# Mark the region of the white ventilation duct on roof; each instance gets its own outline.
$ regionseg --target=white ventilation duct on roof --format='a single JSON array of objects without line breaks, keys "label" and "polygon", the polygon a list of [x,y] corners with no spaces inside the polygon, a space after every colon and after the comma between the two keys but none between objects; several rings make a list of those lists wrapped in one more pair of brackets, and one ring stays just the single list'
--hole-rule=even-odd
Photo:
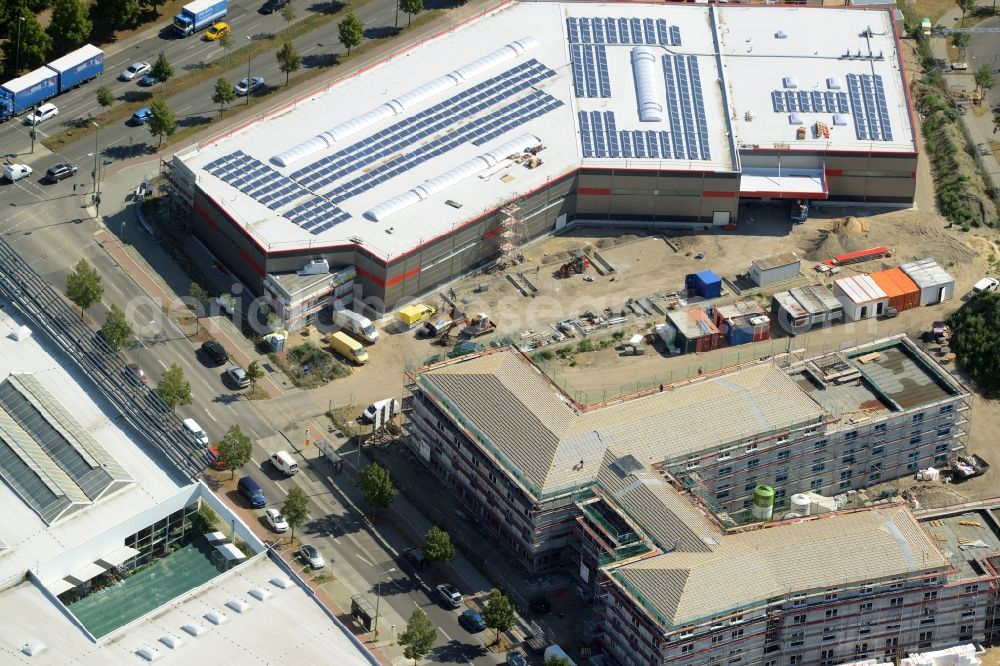
[{"label": "white ventilation duct on roof", "polygon": [[658,101],[659,97],[655,82],[657,78],[657,58],[652,48],[645,46],[640,46],[632,49],[631,58],[640,120],[644,122],[663,122],[663,105]]},{"label": "white ventilation duct on roof", "polygon": [[460,85],[465,81],[517,57],[538,46],[539,42],[532,37],[528,36],[514,41],[464,66],[389,101],[374,109],[323,132],[271,158],[272,162],[282,167],[287,167],[305,158],[330,147],[336,143],[381,121],[403,113],[408,109],[433,96]]},{"label": "white ventilation duct on roof", "polygon": [[461,181],[490,169],[512,154],[519,154],[531,147],[541,143],[540,139],[530,134],[524,134],[452,169],[432,179],[427,180],[414,188],[381,203],[364,213],[364,217],[375,222],[380,222],[405,208],[428,198]]}]

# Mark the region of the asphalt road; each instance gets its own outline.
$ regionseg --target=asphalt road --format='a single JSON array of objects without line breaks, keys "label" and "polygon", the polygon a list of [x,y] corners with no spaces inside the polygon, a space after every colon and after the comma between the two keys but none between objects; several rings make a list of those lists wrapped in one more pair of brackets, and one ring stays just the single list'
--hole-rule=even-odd
[{"label": "asphalt road", "polygon": [[[167,54],[177,77],[204,62],[213,62],[225,58],[219,43],[203,41],[204,30],[188,38],[177,38],[169,26],[171,18],[165,16],[159,36],[140,40],[126,48],[105,57],[105,74],[83,86],[51,100],[60,109],[57,117],[38,126],[38,140],[57,133],[73,121],[99,114],[101,109],[96,100],[96,90],[103,85],[109,87],[120,100],[138,92],[157,93],[157,87],[142,88],[137,81],[123,82],[116,78],[130,64],[136,61],[154,62],[161,51]],[[156,147],[157,141],[144,126],[134,127],[123,121],[112,126],[101,128],[97,136],[64,147],[60,153],[42,158],[31,164],[37,173],[42,173],[54,163],[68,161],[76,163],[84,173],[90,174],[95,146],[110,159],[122,159]],[[181,127],[200,124],[219,115],[219,106],[211,101],[215,83],[211,80],[188,88],[166,99],[168,105],[175,114]],[[244,46],[248,36],[280,32],[286,25],[280,14],[262,15],[256,11],[263,2],[244,2],[231,3],[226,21],[233,27],[234,50]],[[338,40],[337,21],[293,41],[304,62],[299,73],[330,64],[336,54],[344,51]],[[394,25],[396,7],[395,0],[373,0],[357,9],[356,14],[365,26],[366,34],[375,34]],[[20,118],[0,125],[0,145],[5,155],[29,153],[31,145],[29,128]],[[267,83],[266,88],[256,92],[254,96],[266,96],[284,86],[285,75],[279,71],[274,53],[265,53],[249,62],[251,76],[263,76]],[[225,76],[235,83],[247,76],[247,60],[230,57],[231,68]],[[314,10],[325,8],[325,3],[297,7],[301,17]],[[7,161],[25,161],[10,156]],[[400,15],[401,25],[405,20],[405,14]]]}]

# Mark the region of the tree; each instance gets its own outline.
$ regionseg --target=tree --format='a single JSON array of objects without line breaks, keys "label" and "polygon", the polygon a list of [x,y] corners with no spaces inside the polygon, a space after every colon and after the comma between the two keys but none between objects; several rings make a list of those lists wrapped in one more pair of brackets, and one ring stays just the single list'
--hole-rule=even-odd
[{"label": "tree", "polygon": [[962,19],[958,27],[963,27],[965,18],[968,12],[973,11],[976,6],[976,0],[955,0],[957,6],[961,9],[962,13]]},{"label": "tree", "polygon": [[161,51],[153,65],[150,74],[160,82],[161,90],[164,83],[174,76],[174,71],[172,65],[169,61],[164,52]]},{"label": "tree", "polygon": [[198,282],[192,282],[189,287],[189,295],[195,302],[195,310],[196,312],[203,310],[205,304],[210,298],[209,292]]},{"label": "tree", "polygon": [[400,7],[404,12],[408,14],[408,18],[407,27],[409,27],[413,16],[424,10],[424,4],[423,0],[400,0]]},{"label": "tree", "polygon": [[220,459],[225,460],[233,478],[236,470],[249,462],[252,454],[252,443],[250,437],[244,433],[238,424],[233,424],[217,445]]},{"label": "tree", "polygon": [[286,21],[286,31],[290,30],[290,25],[297,17],[297,12],[293,4],[290,2],[282,8],[281,13],[282,18]]},{"label": "tree", "polygon": [[974,295],[968,303],[958,311],[951,315],[948,321],[953,333],[949,343],[952,351],[956,354],[958,363],[962,368],[983,391],[986,396],[990,397],[1000,391],[1000,292],[985,292]]},{"label": "tree", "polygon": [[218,43],[224,50],[224,58],[226,63],[228,64],[229,52],[233,45],[234,44],[232,34],[227,32],[218,39]]},{"label": "tree", "polygon": [[[190,404],[192,399],[191,384],[184,377],[183,369],[173,362],[170,367],[162,373],[160,382],[155,391],[168,407],[175,411],[177,406]],[[222,458],[228,461],[230,458]]]},{"label": "tree", "polygon": [[996,134],[1000,129],[1000,113],[996,113],[993,118],[993,133]]},{"label": "tree", "polygon": [[556,655],[551,655],[544,660],[544,666],[570,666],[570,661],[565,657],[560,656]]},{"label": "tree", "polygon": [[436,525],[431,527],[425,535],[425,542],[423,546],[423,550],[428,559],[446,564],[454,558],[455,554],[455,550],[448,533]]},{"label": "tree", "polygon": [[88,17],[84,5],[78,0],[56,0],[52,10],[51,19],[47,32],[51,39],[53,45],[57,51],[67,51],[86,43],[92,31],[92,24]]},{"label": "tree", "polygon": [[482,615],[484,621],[487,627],[496,630],[496,642],[499,643],[500,634],[509,630],[514,625],[514,609],[508,597],[497,588],[493,588],[490,593]]},{"label": "tree", "polygon": [[971,35],[968,33],[952,33],[952,44],[960,50],[962,60],[965,58],[965,50],[971,40]]},{"label": "tree", "polygon": [[22,6],[19,15],[25,19],[20,25],[20,49],[18,58],[17,40],[16,36],[18,32],[17,21],[17,16],[13,16],[6,28],[6,34],[9,38],[1,45],[5,62],[9,70],[14,71],[14,63],[19,63],[20,69],[35,69],[44,65],[51,50],[52,40],[48,33],[44,30],[38,21],[36,15]]},{"label": "tree", "polygon": [[290,489],[281,510],[284,517],[291,530],[291,540],[294,541],[294,537],[295,529],[303,525],[308,517],[307,499],[303,491],[297,486]]},{"label": "tree", "polygon": [[414,664],[429,653],[433,648],[436,637],[436,630],[431,621],[422,610],[418,608],[412,613],[405,630],[398,638],[398,643],[404,647],[404,657],[414,660]]},{"label": "tree", "polygon": [[99,334],[112,349],[116,351],[122,348],[128,340],[132,338],[134,334],[133,328],[127,320],[123,311],[116,304],[112,304],[110,308],[106,314],[104,326],[100,329]]},{"label": "tree", "polygon": [[149,131],[154,136],[159,137],[158,148],[162,143],[163,136],[170,136],[176,131],[177,127],[176,119],[173,113],[168,107],[165,102],[159,99],[154,99],[150,105],[151,116],[148,122]]},{"label": "tree", "polygon": [[986,91],[990,89],[996,85],[996,79],[993,71],[990,65],[982,65],[974,74],[974,80],[982,96],[985,96]]},{"label": "tree", "polygon": [[250,363],[245,372],[247,377],[251,384],[251,394],[255,393],[255,386],[257,381],[264,377],[265,373],[259,362],[255,360]]},{"label": "tree", "polygon": [[399,493],[393,484],[390,472],[376,463],[372,463],[360,473],[358,481],[359,486],[362,490],[366,503],[371,507],[373,520],[377,509],[389,506]]},{"label": "tree", "polygon": [[159,16],[158,7],[161,0],[140,0],[140,5],[143,7],[152,7],[156,16]]},{"label": "tree", "polygon": [[363,36],[363,24],[352,11],[338,24],[339,40],[347,50],[347,54],[349,57],[352,48],[360,44]]},{"label": "tree", "polygon": [[279,50],[276,55],[280,71],[286,74],[286,87],[288,83],[290,73],[298,70],[301,66],[301,58],[294,46],[290,41],[285,41]]},{"label": "tree", "polygon": [[73,271],[67,275],[66,296],[81,309],[81,316],[86,309],[100,300],[103,294],[103,287],[100,274],[82,257]]},{"label": "tree", "polygon": [[218,78],[214,89],[214,93],[212,98],[213,102],[220,103],[220,115],[224,110],[225,105],[234,101],[237,96],[235,88],[231,82],[225,77]]},{"label": "tree", "polygon": [[91,18],[113,30],[133,27],[137,23],[141,13],[141,8],[138,0],[96,0],[91,7]]},{"label": "tree", "polygon": [[114,105],[116,99],[111,89],[106,86],[102,86],[96,90],[97,102],[103,107],[110,107]]}]

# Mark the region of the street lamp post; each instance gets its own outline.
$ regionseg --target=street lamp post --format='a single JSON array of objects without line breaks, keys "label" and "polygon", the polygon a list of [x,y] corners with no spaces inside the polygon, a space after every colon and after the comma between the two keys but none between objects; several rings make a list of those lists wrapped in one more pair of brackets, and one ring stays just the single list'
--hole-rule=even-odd
[{"label": "street lamp post", "polygon": [[[250,80],[251,72],[251,68],[252,48],[248,48],[247,90],[247,96],[246,103],[249,107],[250,98],[250,94],[249,90],[251,81]],[[245,37],[252,42],[252,38],[249,34]]]},{"label": "street lamp post", "polygon": [[19,71],[19,58],[20,54],[21,32],[21,25],[25,20],[23,16],[19,15],[18,17],[17,30],[16,60],[15,61],[15,76]]},{"label": "street lamp post", "polygon": [[93,179],[93,199],[96,209],[96,216],[99,217],[100,195],[99,170],[99,131],[100,127],[98,123],[92,120],[92,124],[96,129],[95,136],[94,168],[92,173]]},{"label": "street lamp post", "polygon": [[373,633],[377,637],[377,633],[379,614],[379,610],[380,592],[383,575],[392,573],[396,571],[395,567],[380,572],[377,588],[376,604],[375,611],[375,619],[373,629]]},{"label": "street lamp post", "polygon": [[398,32],[399,5],[399,0],[396,0],[395,17],[395,28]]}]

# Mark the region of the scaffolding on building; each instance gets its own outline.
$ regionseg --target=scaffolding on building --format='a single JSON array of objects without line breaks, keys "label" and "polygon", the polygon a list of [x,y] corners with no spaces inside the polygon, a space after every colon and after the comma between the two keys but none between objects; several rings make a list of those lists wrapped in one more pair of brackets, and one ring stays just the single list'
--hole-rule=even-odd
[{"label": "scaffolding on building", "polygon": [[500,255],[496,263],[497,267],[502,270],[515,266],[524,260],[522,250],[525,239],[522,221],[519,214],[520,208],[515,202],[501,208],[502,216],[499,235],[500,243],[499,249]]}]

